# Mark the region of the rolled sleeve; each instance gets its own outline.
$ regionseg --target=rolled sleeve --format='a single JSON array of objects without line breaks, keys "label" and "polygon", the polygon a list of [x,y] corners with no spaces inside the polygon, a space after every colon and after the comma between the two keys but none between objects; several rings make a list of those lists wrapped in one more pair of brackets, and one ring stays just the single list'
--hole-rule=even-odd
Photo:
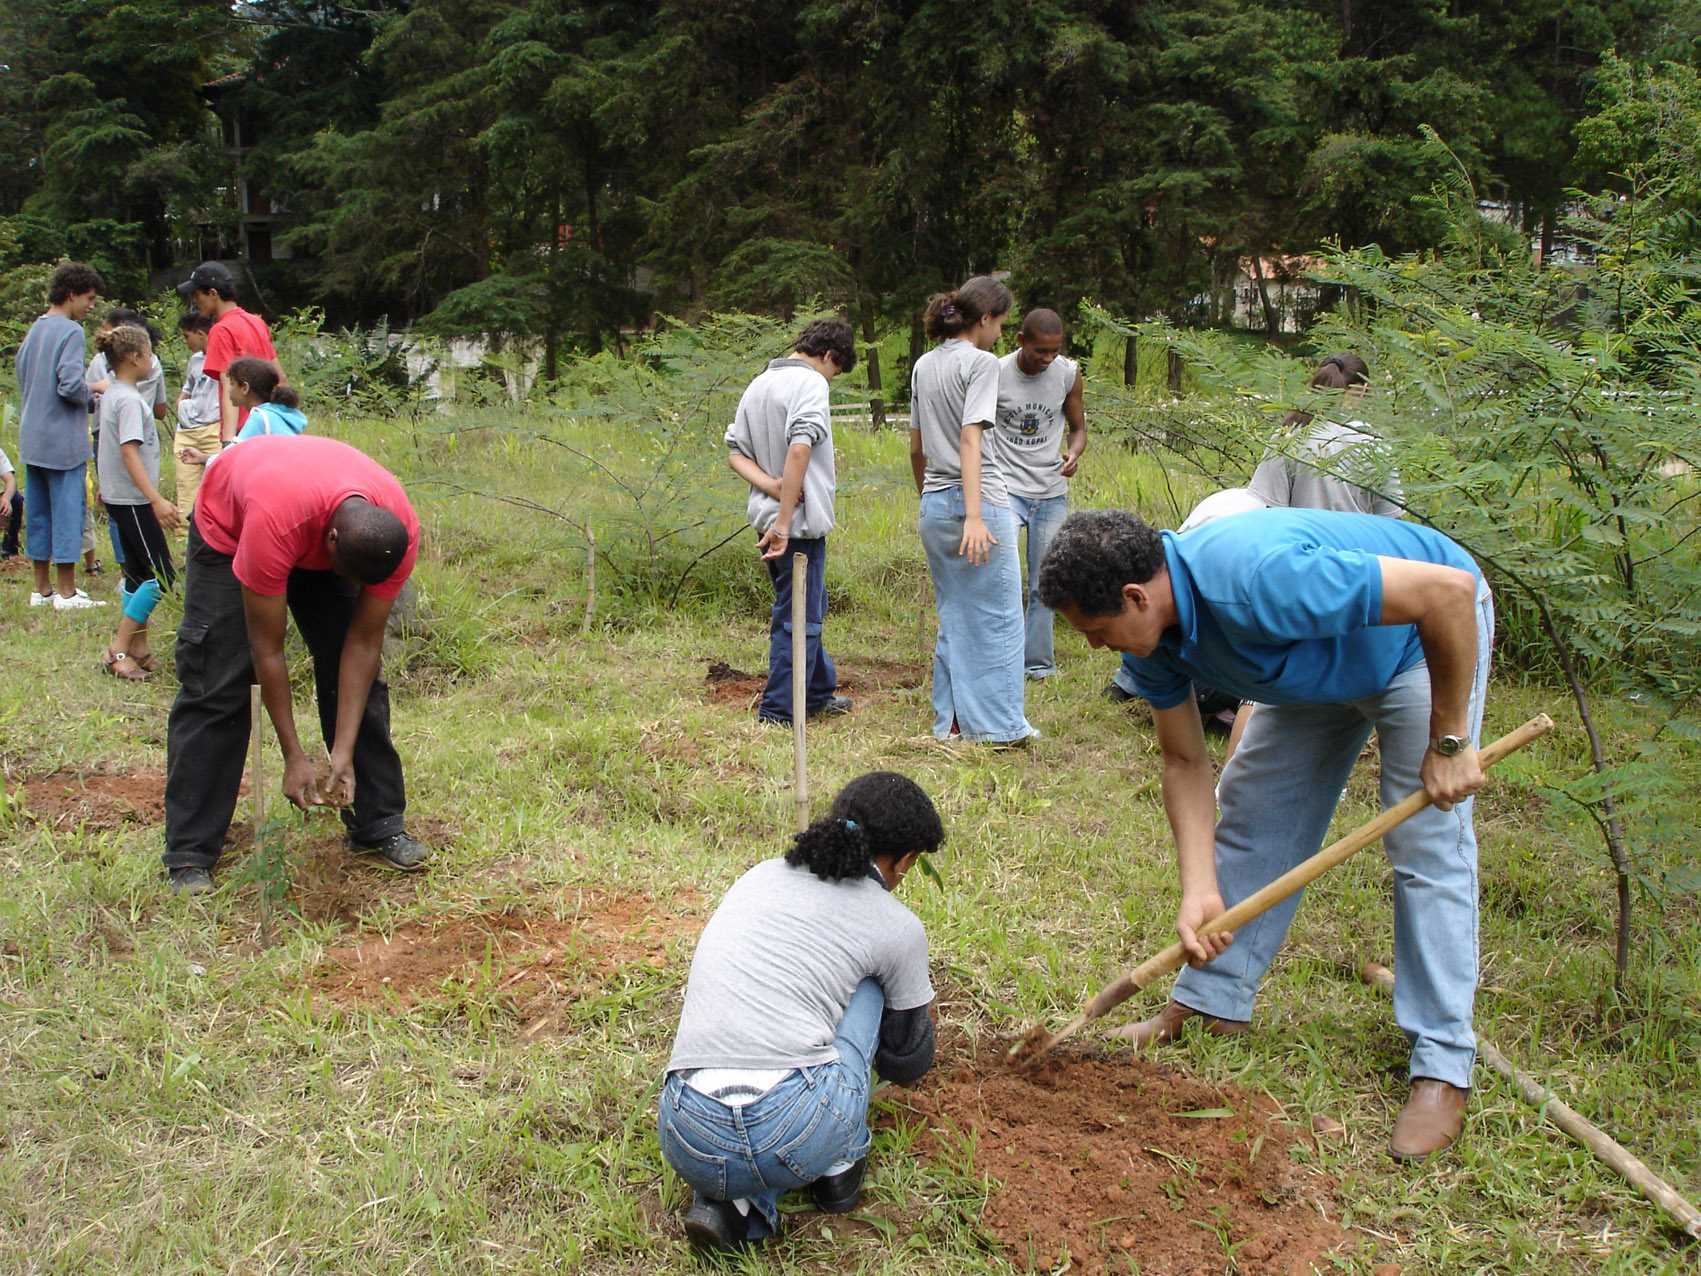
[{"label": "rolled sleeve", "polygon": [[786,440],[788,445],[800,443],[814,448],[827,438],[830,416],[830,401],[825,380],[818,377],[809,377],[801,383],[787,405],[786,420]]},{"label": "rolled sleeve", "polygon": [[728,449],[750,459],[755,459],[748,423],[744,419],[740,408],[740,414],[727,428],[723,440]]}]

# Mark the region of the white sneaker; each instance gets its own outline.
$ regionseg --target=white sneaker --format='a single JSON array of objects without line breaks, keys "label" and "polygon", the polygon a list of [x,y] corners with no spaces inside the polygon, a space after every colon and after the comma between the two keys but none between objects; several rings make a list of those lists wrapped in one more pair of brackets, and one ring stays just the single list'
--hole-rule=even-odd
[{"label": "white sneaker", "polygon": [[37,593],[32,590],[30,595],[29,606],[33,607],[46,606],[51,602],[54,596],[52,593]]},{"label": "white sneaker", "polygon": [[55,593],[52,599],[52,605],[56,611],[77,610],[103,607],[107,605],[106,601],[93,600],[83,589],[76,589],[69,598]]}]

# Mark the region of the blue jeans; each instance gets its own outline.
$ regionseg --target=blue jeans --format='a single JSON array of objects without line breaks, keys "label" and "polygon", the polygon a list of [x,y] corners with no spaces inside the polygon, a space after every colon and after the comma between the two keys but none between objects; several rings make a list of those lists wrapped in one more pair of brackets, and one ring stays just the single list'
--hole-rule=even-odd
[{"label": "blue jeans", "polygon": [[[1380,741],[1380,802],[1384,810],[1422,787],[1418,772],[1430,738],[1431,695],[1428,668],[1422,663],[1396,677],[1381,694],[1337,705],[1258,705],[1238,749],[1221,776],[1215,862],[1224,904],[1231,906],[1319,849],[1354,763],[1374,728]],[[1477,851],[1470,799],[1445,812],[1430,806],[1386,834],[1383,846],[1393,869],[1396,1020],[1411,1043],[1410,1073],[1469,1088],[1476,1051],[1472,1022],[1478,950]],[[1297,894],[1240,928],[1227,952],[1201,969],[1185,968],[1174,985],[1174,1000],[1207,1014],[1235,1020],[1249,1020],[1257,986],[1284,938],[1300,901]],[[1477,595],[1478,655],[1470,694],[1469,735],[1479,740],[1493,631],[1493,599],[1484,584]]]},{"label": "blue jeans", "polygon": [[1133,670],[1135,663],[1135,657],[1125,653],[1121,657],[1117,668],[1112,677],[1112,683],[1131,696],[1139,695],[1133,676]]},{"label": "blue jeans", "polygon": [[986,563],[976,566],[958,552],[964,526],[964,500],[961,486],[922,494],[918,524],[935,590],[938,625],[932,677],[933,734],[947,740],[955,719],[963,740],[971,742],[1013,742],[1038,734],[1024,718],[1022,595],[1014,516],[1009,508],[983,504],[983,520],[997,544],[991,545]]},{"label": "blue jeans", "polygon": [[1046,677],[1055,672],[1054,649],[1054,612],[1040,601],[1038,588],[1040,567],[1053,539],[1068,513],[1067,495],[1031,500],[1011,493],[1010,498],[1012,511],[1018,523],[1027,529],[1026,562],[1027,575],[1024,668],[1026,676],[1037,679]]},{"label": "blue jeans", "polygon": [[839,1058],[832,1062],[795,1070],[755,1101],[742,1107],[730,1107],[685,1085],[682,1071],[668,1074],[660,1095],[657,1131],[663,1158],[696,1193],[709,1200],[750,1199],[756,1214],[749,1235],[754,1239],[779,1230],[778,1198],[785,1192],[812,1184],[838,1162],[860,1160],[868,1154],[872,1139],[866,1123],[872,1065],[885,1000],[879,982],[869,977],[857,986],[840,1022],[834,1044]]},{"label": "blue jeans", "polygon": [[790,540],[786,553],[776,560],[764,560],[776,593],[770,623],[769,676],[757,713],[759,719],[789,723],[792,717],[792,555],[799,552],[806,556],[806,714],[818,711],[833,698],[836,687],[836,670],[823,645],[822,633],[828,602],[825,583],[826,537]]},{"label": "blue jeans", "polygon": [[26,554],[32,561],[50,561],[55,564],[75,564],[80,557],[86,507],[85,462],[69,469],[50,469],[32,465],[25,466],[25,534]]}]

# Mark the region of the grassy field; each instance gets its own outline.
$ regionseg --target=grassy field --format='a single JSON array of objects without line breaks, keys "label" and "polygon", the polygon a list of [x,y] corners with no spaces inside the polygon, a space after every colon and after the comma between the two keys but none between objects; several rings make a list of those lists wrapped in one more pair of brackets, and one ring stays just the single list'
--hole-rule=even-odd
[{"label": "grassy field", "polygon": [[[743,868],[780,850],[790,816],[790,738],[707,694],[706,666],[765,667],[767,584],[739,543],[708,563],[676,606],[640,606],[604,579],[597,621],[581,636],[584,549],[558,521],[423,481],[434,477],[586,510],[612,501],[550,449],[514,444],[490,429],[416,437],[393,423],[332,425],[408,477],[427,530],[418,615],[391,662],[396,737],[409,769],[412,824],[442,845],[428,873],[401,878],[345,862],[329,814],[286,819],[289,897],[266,943],[260,895],[279,881],[248,871],[241,828],[208,900],[181,902],[164,891],[156,805],[172,676],[134,687],[100,676],[96,661],[115,609],[72,617],[28,609],[23,575],[0,576],[0,766],[0,1272],[674,1272],[695,1267],[675,1221],[683,1194],[657,1155],[652,1110],[696,927]],[[1006,1039],[1038,1017],[1064,1018],[1114,973],[1172,939],[1174,859],[1157,793],[1158,757],[1145,715],[1100,699],[1111,662],[1062,635],[1059,677],[1031,690],[1028,715],[1045,737],[1021,754],[944,748],[926,733],[932,605],[901,438],[841,437],[841,528],[833,541],[830,645],[860,697],[855,715],[811,732],[811,782],[821,805],[844,780],[876,766],[909,772],[937,799],[947,826],[938,887],[917,878],[904,892],[927,926],[953,1041]],[[1535,1115],[1484,1066],[1459,1149],[1420,1171],[1396,1169],[1382,1151],[1404,1089],[1405,1046],[1385,1001],[1350,977],[1353,963],[1391,957],[1387,867],[1372,853],[1314,888],[1263,993],[1255,1032],[1233,1040],[1189,1040],[1161,1057],[1194,1076],[1268,1094],[1303,1128],[1321,1114],[1345,1127],[1309,1156],[1335,1187],[1336,1216],[1364,1239],[1338,1271],[1675,1273],[1693,1261],[1652,1206]],[[1562,730],[1499,769],[1479,805],[1483,891],[1481,1031],[1693,1197],[1701,1193],[1701,922],[1691,905],[1640,931],[1630,1006],[1609,1011],[1611,894],[1596,834],[1547,789],[1585,767],[1585,749],[1559,690],[1496,678],[1485,735],[1549,709]],[[877,1139],[866,1210],[843,1221],[801,1212],[789,1238],[736,1264],[748,1272],[994,1273],[1016,1270],[978,1226],[989,1187],[971,1154],[921,1157],[901,1122]],[[1151,464],[1101,446],[1084,461],[1077,504],[1129,504],[1162,521],[1183,501]],[[1375,803],[1368,762],[1354,778],[1337,826],[1366,819]],[[737,490],[717,461],[704,481],[737,514]],[[1607,707],[1610,739],[1622,745],[1635,707]],[[165,652],[175,612],[168,601],[155,624]],[[1701,792],[1701,759],[1690,751],[1690,794]]]}]

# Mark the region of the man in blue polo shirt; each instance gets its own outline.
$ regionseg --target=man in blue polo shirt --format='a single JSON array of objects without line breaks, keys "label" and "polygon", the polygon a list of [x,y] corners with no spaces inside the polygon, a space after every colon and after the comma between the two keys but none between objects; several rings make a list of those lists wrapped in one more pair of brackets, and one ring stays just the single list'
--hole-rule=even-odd
[{"label": "man in blue polo shirt", "polygon": [[[1412,1092],[1395,1125],[1389,1149],[1397,1159],[1417,1159],[1448,1146],[1460,1133],[1476,1050],[1471,1023],[1477,972],[1476,846],[1470,799],[1483,782],[1477,751],[1493,627],[1492,598],[1476,564],[1460,547],[1432,529],[1369,515],[1285,508],[1240,514],[1179,534],[1158,531],[1120,510],[1078,513],[1065,522],[1041,567],[1041,597],[1096,646],[1132,654],[1136,689],[1152,706],[1162,753],[1164,805],[1177,843],[1182,895],[1176,927],[1190,959],[1164,1012],[1121,1033],[1138,1047],[1170,1039],[1193,1017],[1219,1035],[1246,1029],[1258,983],[1284,938],[1299,901],[1296,895],[1228,936],[1199,937],[1199,927],[1319,849],[1356,757],[1374,728],[1380,741],[1382,805],[1387,808],[1422,786],[1435,803],[1388,834],[1383,842],[1394,871],[1396,1018],[1411,1043]],[[1196,678],[1261,705],[1220,781],[1221,818],[1214,818],[1212,766],[1190,685]]]}]

